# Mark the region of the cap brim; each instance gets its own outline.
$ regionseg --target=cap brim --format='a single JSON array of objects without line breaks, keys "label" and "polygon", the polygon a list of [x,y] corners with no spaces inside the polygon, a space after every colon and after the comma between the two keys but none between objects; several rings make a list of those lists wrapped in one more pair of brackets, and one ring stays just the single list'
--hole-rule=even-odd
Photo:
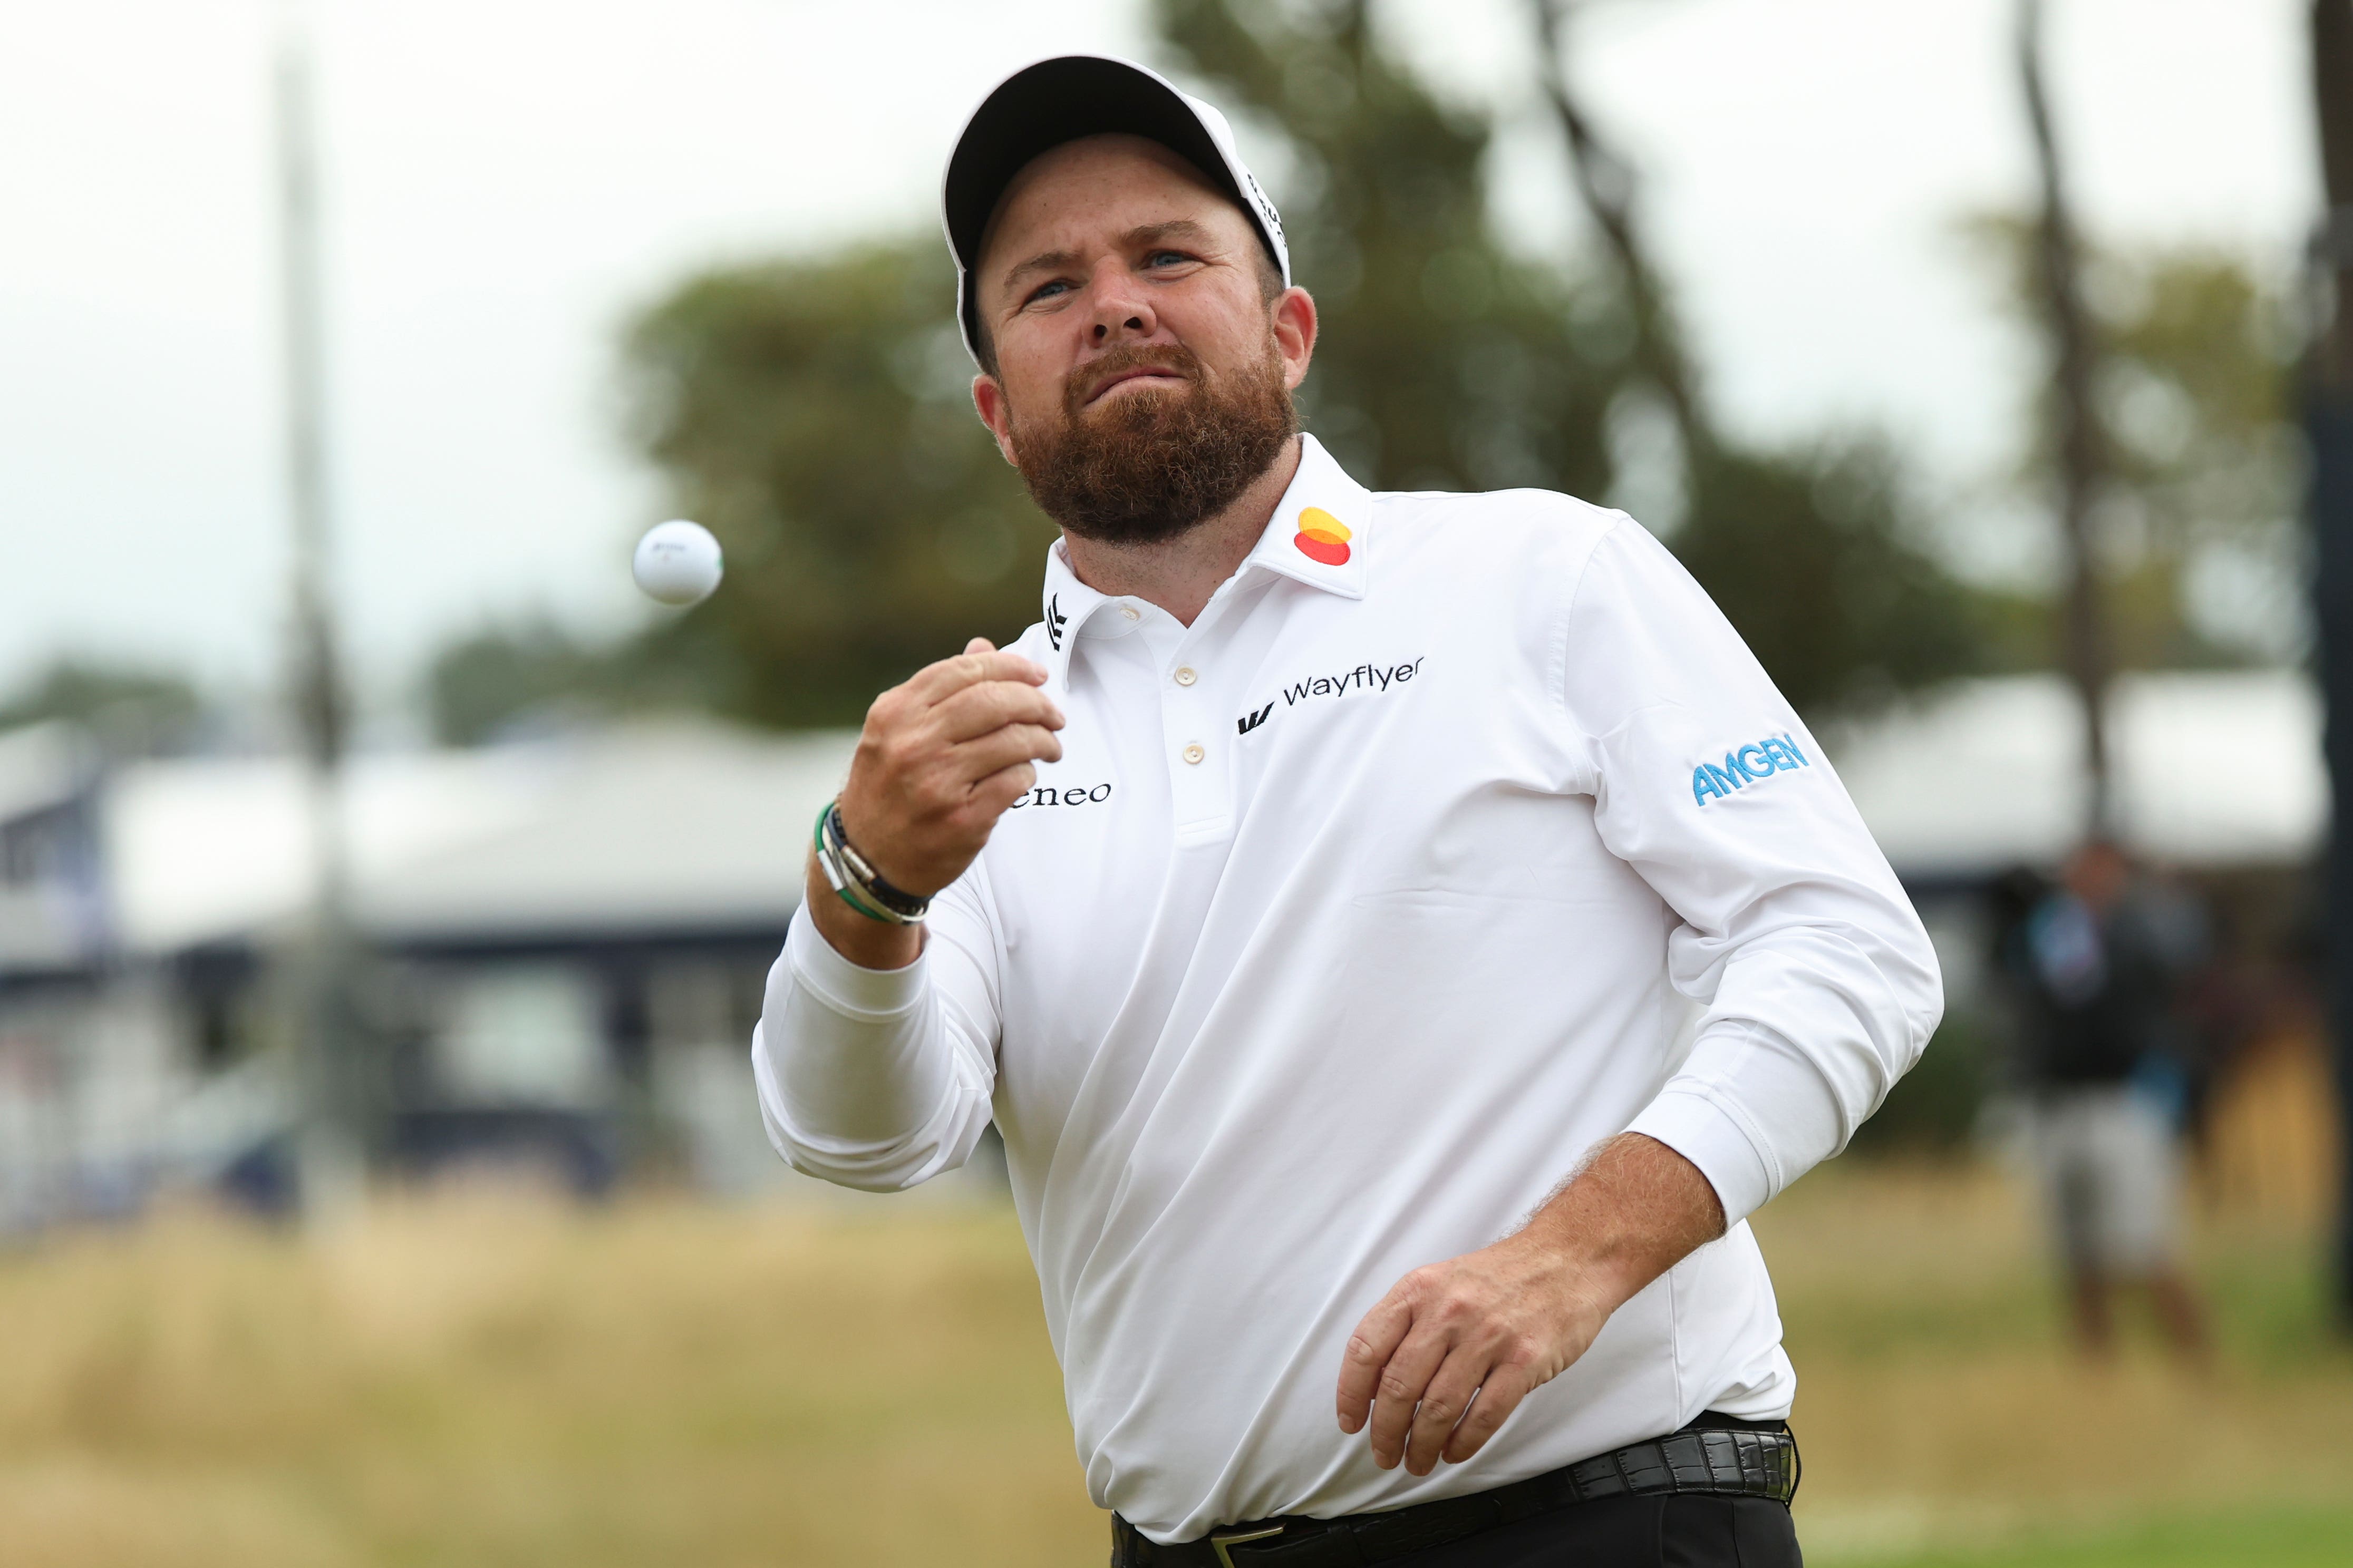
[{"label": "cap brim", "polygon": [[1185,96],[1162,78],[1131,63],[1101,57],[1071,56],[1041,60],[1008,77],[975,109],[949,160],[943,188],[944,226],[960,273],[959,322],[968,348],[977,351],[969,275],[998,200],[1020,171],[1040,153],[1070,141],[1103,133],[1130,133],[1146,137],[1181,154],[1244,212],[1280,266],[1285,260],[1251,205],[1224,153]]}]

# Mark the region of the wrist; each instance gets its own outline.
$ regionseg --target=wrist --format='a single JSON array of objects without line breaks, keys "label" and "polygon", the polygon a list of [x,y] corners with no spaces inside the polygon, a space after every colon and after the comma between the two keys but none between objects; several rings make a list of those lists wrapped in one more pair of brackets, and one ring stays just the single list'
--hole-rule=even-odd
[{"label": "wrist", "polygon": [[1649,1282],[1623,1243],[1584,1233],[1583,1227],[1556,1224],[1548,1226],[1533,1225],[1498,1245],[1519,1251],[1519,1269],[1541,1283],[1537,1287],[1570,1313],[1584,1312],[1604,1320]]},{"label": "wrist", "polygon": [[1724,1234],[1724,1212],[1704,1175],[1676,1152],[1642,1134],[1626,1134],[1613,1140],[1509,1242],[1523,1243],[1566,1290],[1596,1305],[1605,1317],[1636,1295],[1699,1246]]},{"label": "wrist", "polygon": [[901,970],[913,963],[924,951],[923,924],[903,925],[877,921],[858,912],[833,891],[812,850],[805,869],[804,908],[818,936],[840,957],[859,968],[876,971]]},{"label": "wrist", "polygon": [[815,862],[833,892],[856,913],[882,924],[917,926],[924,921],[933,895],[913,893],[890,882],[849,839],[837,799],[821,807],[812,834]]}]

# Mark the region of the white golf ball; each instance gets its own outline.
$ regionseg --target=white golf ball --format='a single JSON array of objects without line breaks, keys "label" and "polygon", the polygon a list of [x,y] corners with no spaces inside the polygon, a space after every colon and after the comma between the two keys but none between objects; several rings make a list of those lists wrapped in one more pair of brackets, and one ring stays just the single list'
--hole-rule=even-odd
[{"label": "white golf ball", "polygon": [[691,605],[709,596],[721,583],[723,571],[722,550],[717,539],[701,524],[682,519],[661,522],[647,531],[636,548],[632,564],[634,579],[642,591],[659,603],[678,606]]}]

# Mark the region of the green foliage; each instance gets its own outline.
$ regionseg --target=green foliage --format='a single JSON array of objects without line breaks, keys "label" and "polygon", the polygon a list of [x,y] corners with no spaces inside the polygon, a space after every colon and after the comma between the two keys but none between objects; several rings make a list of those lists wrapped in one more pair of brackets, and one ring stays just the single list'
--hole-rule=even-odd
[{"label": "green foliage", "polygon": [[616,660],[612,653],[586,646],[552,624],[537,623],[512,629],[485,629],[448,647],[435,658],[427,677],[427,696],[436,738],[445,744],[476,745],[512,728],[543,719],[557,720],[583,709],[602,706],[597,698],[609,689]]},{"label": "green foliage", "polygon": [[1177,58],[1229,111],[1252,110],[1282,129],[1293,171],[1280,193],[1296,279],[1315,297],[1323,327],[1302,405],[1308,426],[1359,479],[1377,489],[1461,490],[1538,486],[1598,497],[1609,483],[1602,425],[1626,346],[1606,293],[1571,275],[1513,257],[1499,245],[1487,217],[1482,168],[1489,128],[1476,117],[1444,108],[1375,43],[1360,4],[1311,10],[1214,0],[1156,0],[1154,19]]},{"label": "green foliage", "polygon": [[1694,462],[1694,497],[1690,521],[1670,540],[1680,558],[1709,592],[1793,703],[1811,718],[1870,706],[1893,695],[1982,668],[1989,605],[1958,584],[1912,540],[1917,530],[1894,454],[1882,445],[1849,440],[1780,454],[1714,449]]},{"label": "green foliage", "polygon": [[[1605,279],[1520,258],[1503,247],[1487,217],[1482,176],[1487,125],[1443,106],[1378,47],[1361,2],[1307,7],[1217,0],[1155,0],[1155,19],[1181,60],[1228,106],[1248,106],[1283,129],[1295,174],[1282,198],[1299,280],[1317,298],[1324,326],[1303,402],[1311,429],[1375,488],[1480,489],[1530,485],[1599,499],[1617,479],[1606,429],[1619,400],[1645,395],[1644,359],[1681,353],[1672,341],[1644,344],[1620,288]],[[1797,705],[1813,714],[1858,705],[1981,666],[1987,611],[1917,545],[1922,531],[1894,453],[1873,442],[1827,442],[1780,454],[1744,450],[1712,434],[1686,453],[1689,518],[1650,517]]]},{"label": "green foliage", "polygon": [[1851,1147],[1857,1152],[1886,1153],[1957,1153],[1966,1149],[1994,1079],[1996,1039],[1988,1018],[1965,1010],[1948,1011],[1918,1063],[1898,1081],[1879,1110],[1857,1130]]},{"label": "green foliage", "polygon": [[[710,603],[664,626],[629,652],[630,689],[688,691],[720,710],[776,726],[856,721],[875,692],[978,634],[1002,642],[1037,617],[1037,571],[1052,535],[970,411],[966,363],[952,323],[952,272],[936,239],[927,235],[820,256],[712,271],[656,303],[628,333],[626,360],[638,446],[670,478],[673,507],[713,528],[728,552],[729,581]],[[1607,430],[1622,397],[1641,395],[1635,331],[1614,283],[1509,252],[1489,223],[1482,171],[1490,131],[1480,116],[1442,104],[1373,38],[1361,0],[1319,5],[1155,0],[1153,17],[1177,63],[1239,117],[1275,130],[1288,153],[1279,187],[1299,279],[1317,299],[1324,328],[1301,405],[1307,424],[1360,479],[1383,489],[1547,488],[1599,499],[1617,480]],[[1918,530],[1888,452],[1850,443],[1779,454],[1742,453],[1713,439],[1690,462],[1691,518],[1669,536],[1796,703],[1814,713],[1976,667],[1982,638],[1970,600],[1910,542]],[[450,734],[480,733],[501,702],[524,701],[566,667],[562,649],[483,647],[451,664]],[[473,709],[457,692],[469,687],[508,695]]]},{"label": "green foliage", "polygon": [[2343,1568],[2353,1536],[2353,1508],[2286,1503],[2198,1514],[2137,1518],[2096,1529],[2053,1531],[1976,1548],[1942,1549],[1922,1553],[1840,1558],[1852,1568]]},{"label": "green foliage", "polygon": [[671,478],[678,509],[712,528],[728,554],[729,580],[715,597],[650,640],[648,656],[672,668],[697,670],[717,706],[754,721],[781,725],[856,722],[875,693],[978,635],[1007,641],[1037,616],[1037,577],[1052,534],[970,409],[967,363],[953,326],[952,276],[935,237],[858,247],[832,257],[716,271],[689,282],[637,323],[628,344],[642,447]]},{"label": "green foliage", "polygon": [[[2084,289],[2098,359],[2094,402],[2106,481],[2094,515],[2114,657],[2121,668],[2201,667],[2275,658],[2294,650],[2283,629],[2295,625],[2301,442],[2288,401],[2293,337],[2284,291],[2264,283],[2242,258],[2205,247],[2085,247]],[[2031,329],[2041,321],[2031,228],[2022,219],[2005,216],[1976,218],[1964,226],[1997,278],[2003,311]],[[2008,487],[2032,504],[2048,505],[2056,489],[2054,392],[2043,387]],[[2201,575],[2237,587],[2217,612],[2200,613],[2197,588]]]},{"label": "green foliage", "polygon": [[137,667],[89,663],[69,658],[58,661],[0,703],[0,731],[49,720],[67,720],[88,728],[108,750],[123,754],[146,754],[176,749],[190,740],[203,715],[204,705],[195,686],[178,675]]}]

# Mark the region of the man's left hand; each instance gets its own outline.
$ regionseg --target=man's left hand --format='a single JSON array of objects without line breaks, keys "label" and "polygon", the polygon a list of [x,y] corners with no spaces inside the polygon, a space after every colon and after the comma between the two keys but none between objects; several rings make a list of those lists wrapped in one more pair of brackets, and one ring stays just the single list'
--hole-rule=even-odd
[{"label": "man's left hand", "polygon": [[1376,1463],[1427,1476],[1441,1458],[1458,1464],[1478,1452],[1529,1392],[1563,1372],[1585,1352],[1616,1309],[1696,1247],[1724,1233],[1725,1217],[1713,1186],[1684,1157],[1647,1137],[1629,1133],[1612,1141],[1519,1232],[1485,1248],[1409,1272],[1361,1320],[1344,1354],[1336,1398],[1340,1427],[1351,1435],[1369,1426]]}]

